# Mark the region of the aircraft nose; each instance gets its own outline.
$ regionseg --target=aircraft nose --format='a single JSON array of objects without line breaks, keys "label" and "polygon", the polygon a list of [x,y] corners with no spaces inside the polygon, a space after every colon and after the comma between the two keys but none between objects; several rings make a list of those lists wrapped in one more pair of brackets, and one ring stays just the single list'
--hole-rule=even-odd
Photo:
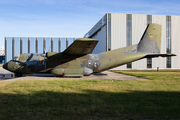
[{"label": "aircraft nose", "polygon": [[8,63],[5,63],[3,66],[4,69],[8,69]]}]

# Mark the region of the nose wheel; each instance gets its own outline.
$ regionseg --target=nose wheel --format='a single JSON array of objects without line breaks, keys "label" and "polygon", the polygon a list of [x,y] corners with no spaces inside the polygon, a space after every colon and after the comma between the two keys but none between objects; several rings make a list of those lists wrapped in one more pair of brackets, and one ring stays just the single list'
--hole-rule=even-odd
[{"label": "nose wheel", "polygon": [[22,74],[20,73],[15,73],[15,76],[18,77],[22,77]]}]

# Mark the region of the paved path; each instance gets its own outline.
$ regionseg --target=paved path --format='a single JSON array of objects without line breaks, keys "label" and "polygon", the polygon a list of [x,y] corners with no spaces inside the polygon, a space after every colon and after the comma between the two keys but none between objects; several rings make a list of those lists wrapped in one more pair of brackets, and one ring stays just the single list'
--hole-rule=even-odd
[{"label": "paved path", "polygon": [[23,75],[22,77],[6,78],[3,77],[4,74],[14,74],[6,70],[1,67],[0,68],[0,80],[23,80],[36,79],[40,80],[53,79],[57,79],[61,80],[65,79],[80,80],[149,80],[147,79],[138,77],[127,75],[116,73],[108,71],[105,71],[101,73],[93,74],[89,76],[84,76],[80,78],[66,78],[59,76],[58,76],[51,74],[37,74]]},{"label": "paved path", "polygon": [[96,74],[93,74],[89,76],[83,76],[82,79],[93,79],[104,80],[108,80],[106,79],[111,80],[149,80],[144,78],[139,77],[135,77],[135,76],[128,75],[117,73],[112,72],[108,71],[104,71],[104,72]]}]

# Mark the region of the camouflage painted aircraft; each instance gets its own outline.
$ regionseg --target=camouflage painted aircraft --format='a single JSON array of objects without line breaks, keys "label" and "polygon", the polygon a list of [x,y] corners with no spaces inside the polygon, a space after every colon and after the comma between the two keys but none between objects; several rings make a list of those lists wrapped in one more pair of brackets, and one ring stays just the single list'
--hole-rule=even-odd
[{"label": "camouflage painted aircraft", "polygon": [[161,25],[155,24],[149,24],[146,29],[139,43],[135,45],[130,46],[109,51],[97,54],[91,54],[93,50],[98,42],[98,40],[86,38],[76,39],[67,49],[62,52],[48,52],[45,54],[31,53],[17,55],[17,56],[7,63],[3,65],[3,68],[15,73],[16,76],[22,76],[22,74],[45,73],[49,73],[57,75],[69,76],[74,77],[78,77],[86,75],[89,75],[93,73],[97,73],[129,63],[135,61],[145,58],[147,58],[160,57],[158,56],[164,57],[175,56],[175,54],[160,54],[161,46],[161,29],[162,29]]}]

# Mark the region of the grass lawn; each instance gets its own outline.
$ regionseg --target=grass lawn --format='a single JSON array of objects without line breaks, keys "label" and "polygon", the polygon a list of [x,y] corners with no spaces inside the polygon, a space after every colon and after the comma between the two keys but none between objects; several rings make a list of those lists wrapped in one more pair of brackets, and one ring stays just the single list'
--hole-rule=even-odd
[{"label": "grass lawn", "polygon": [[113,120],[122,119],[133,119],[137,120],[141,119],[145,120],[158,119],[180,119],[180,70],[167,70],[161,71],[153,71],[115,71],[131,75],[142,76],[151,80],[128,80],[124,81],[116,80],[52,80],[28,80],[6,81],[0,81],[0,120],[15,119],[27,119],[25,120],[34,119],[40,120],[43,119],[72,119],[77,120],[86,119],[88,120],[93,119],[109,119],[107,120],[115,119]]}]

